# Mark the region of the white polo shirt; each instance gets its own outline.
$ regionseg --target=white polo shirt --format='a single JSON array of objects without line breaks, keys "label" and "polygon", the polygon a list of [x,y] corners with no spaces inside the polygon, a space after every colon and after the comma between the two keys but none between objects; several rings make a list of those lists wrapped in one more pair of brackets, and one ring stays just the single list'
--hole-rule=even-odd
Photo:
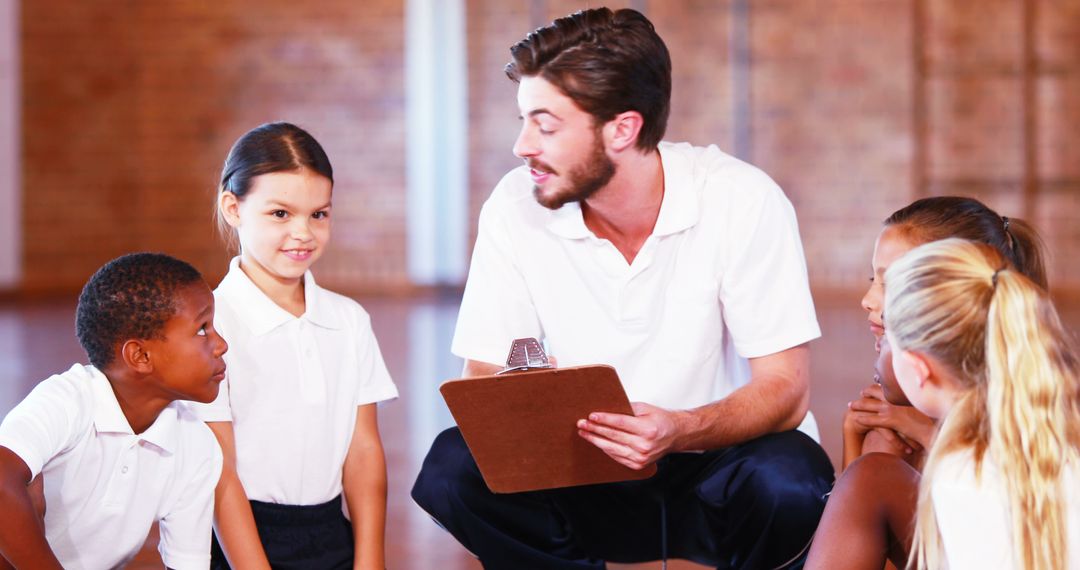
[{"label": "white polo shirt", "polygon": [[279,504],[312,505],[327,502],[342,493],[342,470],[355,425],[358,406],[396,398],[398,393],[384,363],[366,311],[356,301],[319,287],[309,271],[304,277],[306,313],[297,318],[274,303],[240,270],[238,257],[233,259],[228,273],[215,291],[215,328],[229,344],[226,378],[216,401],[208,405],[192,405],[203,421],[231,421],[235,437],[238,473],[249,499]]},{"label": "white polo shirt", "polygon": [[48,543],[66,569],[102,569],[122,566],[139,552],[155,519],[161,522],[159,550],[166,567],[177,569],[208,568],[214,492],[222,466],[222,454],[213,433],[189,411],[185,402],[172,402],[146,431],[135,435],[122,412],[108,379],[93,366],[76,365],[67,371],[44,380],[5,417],[0,427],[0,445],[11,450],[25,462],[33,476],[42,475],[46,505],[45,526]]},{"label": "white polo shirt", "polygon": [[[1004,477],[996,463],[987,454],[982,461],[981,470],[977,478],[973,454],[967,450],[952,453],[943,458],[933,479],[931,492],[934,511],[949,569],[1007,569],[1020,568],[1015,562],[1016,548],[1013,539],[1013,530]],[[1064,511],[1065,537],[1067,552],[1063,567],[1072,570],[1080,570],[1080,467],[1074,464],[1065,466],[1060,484],[1065,497],[1061,504]]]},{"label": "white polo shirt", "polygon": [[481,210],[478,236],[452,347],[456,356],[491,363],[504,362],[512,340],[523,336],[543,339],[561,367],[600,363],[614,365],[630,399],[672,409],[686,409],[714,402],[749,381],[747,359],[776,353],[820,337],[794,210],[778,186],[760,170],[710,147],[660,143],[666,191],[655,227],[630,265],[609,241],[598,238],[585,226],[579,204],[572,202],[553,212],[536,203],[527,169],[522,166],[505,175]]}]

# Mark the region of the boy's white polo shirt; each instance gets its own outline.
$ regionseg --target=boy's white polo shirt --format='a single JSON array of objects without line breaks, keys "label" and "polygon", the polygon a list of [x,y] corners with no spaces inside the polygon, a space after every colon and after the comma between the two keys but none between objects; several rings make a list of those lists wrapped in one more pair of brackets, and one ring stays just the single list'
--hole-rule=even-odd
[{"label": "boy's white polo shirt", "polygon": [[325,503],[342,493],[342,469],[355,426],[358,406],[396,398],[398,393],[384,363],[367,313],[356,301],[319,287],[309,271],[305,276],[305,314],[297,318],[274,303],[240,270],[238,257],[232,260],[229,271],[215,291],[215,328],[229,344],[226,376],[216,401],[208,405],[192,405],[203,421],[231,421],[236,442],[237,472],[249,499],[279,504],[310,505]]},{"label": "boy's white polo shirt", "polygon": [[27,464],[33,476],[42,475],[46,504],[45,526],[48,542],[65,569],[115,568],[124,564],[140,550],[155,519],[161,522],[159,550],[166,566],[177,569],[208,568],[214,492],[222,465],[221,451],[211,431],[189,411],[185,402],[172,402],[143,434],[134,434],[121,410],[107,378],[93,366],[76,365],[64,373],[46,379],[6,416],[0,428],[0,446],[9,448]]},{"label": "boy's white polo shirt", "polygon": [[464,358],[493,363],[504,363],[512,339],[528,337],[542,338],[561,367],[600,363],[614,365],[630,399],[673,409],[687,409],[716,401],[749,381],[747,359],[776,353],[820,337],[794,210],[780,188],[760,170],[710,147],[660,143],[666,191],[654,230],[630,265],[609,241],[597,238],[585,225],[578,202],[553,211],[536,204],[527,168],[521,167],[506,174],[482,209],[476,245],[451,351]]}]

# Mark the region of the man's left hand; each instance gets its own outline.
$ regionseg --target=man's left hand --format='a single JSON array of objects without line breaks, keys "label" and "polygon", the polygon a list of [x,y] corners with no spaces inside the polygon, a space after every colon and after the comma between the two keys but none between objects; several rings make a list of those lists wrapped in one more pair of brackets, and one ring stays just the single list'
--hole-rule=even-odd
[{"label": "man's left hand", "polygon": [[649,404],[636,402],[631,404],[635,416],[596,412],[589,414],[588,419],[579,420],[577,424],[579,435],[603,451],[616,461],[632,469],[640,470],[653,463],[674,449],[675,442],[680,433],[681,416],[679,412],[667,410]]}]

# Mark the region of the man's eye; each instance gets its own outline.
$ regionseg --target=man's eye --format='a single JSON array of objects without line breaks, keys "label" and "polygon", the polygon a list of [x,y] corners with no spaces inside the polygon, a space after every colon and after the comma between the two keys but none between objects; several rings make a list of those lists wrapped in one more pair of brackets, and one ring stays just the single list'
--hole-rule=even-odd
[{"label": "man's eye", "polygon": [[207,325],[202,325],[197,332],[197,335],[202,336],[206,336],[207,334]]},{"label": "man's eye", "polygon": [[325,211],[319,211],[312,214],[312,218],[319,219],[324,219],[328,218],[329,214],[329,212]]},{"label": "man's eye", "polygon": [[270,213],[274,217],[283,219],[284,218],[288,215],[286,211],[282,210],[275,210]]}]

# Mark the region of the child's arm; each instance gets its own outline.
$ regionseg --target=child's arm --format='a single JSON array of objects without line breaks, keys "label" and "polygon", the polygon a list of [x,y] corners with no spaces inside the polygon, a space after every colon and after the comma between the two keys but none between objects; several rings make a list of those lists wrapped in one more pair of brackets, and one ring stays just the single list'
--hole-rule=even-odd
[{"label": "child's arm", "polygon": [[23,568],[63,569],[46,540],[44,525],[38,510],[34,507],[28,487],[31,479],[31,471],[24,461],[16,454],[5,447],[0,446],[0,520],[4,521],[0,536],[0,565],[6,560],[11,567]]},{"label": "child's arm", "polygon": [[890,429],[925,449],[929,449],[937,427],[933,420],[913,407],[893,405],[884,400],[880,386],[875,385],[864,389],[861,399],[852,402],[851,409],[854,414],[854,421],[868,429],[873,428],[883,428]]},{"label": "child's arm", "polygon": [[903,439],[902,434],[888,428],[877,425],[867,425],[861,421],[866,414],[860,411],[866,404],[862,401],[866,398],[865,391],[863,398],[849,403],[843,419],[843,459],[841,471],[845,470],[855,459],[866,453],[875,452],[881,452],[907,458],[915,451],[913,444]]},{"label": "child's arm", "polygon": [[354,568],[381,570],[385,569],[385,534],[387,483],[386,463],[378,428],[376,403],[359,405],[353,435],[343,469],[343,485],[345,498],[352,522],[357,555],[354,564]]},{"label": "child's arm", "polygon": [[223,456],[222,472],[215,491],[214,526],[222,549],[231,566],[235,568],[270,570],[270,565],[260,541],[248,498],[236,471],[236,462],[235,439],[231,422],[206,422],[219,441]]},{"label": "child's arm", "polygon": [[843,441],[843,455],[841,471],[846,470],[849,465],[862,454],[863,441],[869,428],[863,426],[855,421],[855,415],[851,408],[850,402],[844,414],[842,427]]}]

